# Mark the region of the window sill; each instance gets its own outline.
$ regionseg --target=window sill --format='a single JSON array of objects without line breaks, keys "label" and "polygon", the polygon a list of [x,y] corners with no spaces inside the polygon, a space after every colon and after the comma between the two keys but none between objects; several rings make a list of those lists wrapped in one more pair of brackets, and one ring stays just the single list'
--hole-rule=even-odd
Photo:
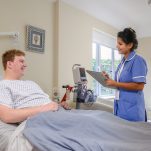
[{"label": "window sill", "polygon": [[98,96],[99,99],[105,99],[103,100],[113,99],[114,101],[115,96]]},{"label": "window sill", "polygon": [[111,106],[113,107],[114,102],[114,98],[112,97],[110,97],[106,98],[108,97],[104,98],[98,97],[97,99],[97,103],[99,103]]},{"label": "window sill", "polygon": [[92,106],[88,106],[85,104],[81,103],[80,105],[80,109],[91,110],[99,110],[108,112],[113,113],[113,106],[111,105],[109,105],[105,103],[99,102],[94,102],[96,103],[92,104]]}]

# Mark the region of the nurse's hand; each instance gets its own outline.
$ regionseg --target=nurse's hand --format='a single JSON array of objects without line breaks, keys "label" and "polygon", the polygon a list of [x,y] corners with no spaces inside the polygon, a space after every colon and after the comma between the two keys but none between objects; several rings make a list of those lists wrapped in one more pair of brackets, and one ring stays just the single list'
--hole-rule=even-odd
[{"label": "nurse's hand", "polygon": [[109,75],[104,71],[102,71],[101,74],[107,79],[109,79]]},{"label": "nurse's hand", "polygon": [[116,81],[109,78],[109,79],[106,80],[106,85],[109,86],[113,87],[117,87],[117,82]]}]

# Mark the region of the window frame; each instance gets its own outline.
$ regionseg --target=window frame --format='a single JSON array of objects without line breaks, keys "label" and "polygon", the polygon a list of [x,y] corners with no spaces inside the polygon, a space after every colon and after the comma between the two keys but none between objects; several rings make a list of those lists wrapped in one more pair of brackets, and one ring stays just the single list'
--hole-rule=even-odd
[{"label": "window frame", "polygon": [[[95,41],[92,42],[92,47],[94,43],[96,46],[96,59],[95,57],[96,61],[96,67],[94,67],[95,71],[96,71],[100,72],[101,70],[101,57],[100,59],[101,55],[101,46],[103,46],[111,49],[112,53],[111,51],[111,61],[112,65],[111,70],[112,68],[111,75],[112,73],[112,78],[114,78],[115,72],[116,70],[114,66],[115,64],[115,56],[114,58],[115,54],[115,50],[118,50],[116,49],[108,46]],[[97,81],[96,84],[95,92],[98,96],[100,98],[106,99],[113,98],[115,97],[115,93],[113,89],[113,93],[110,94],[112,95],[101,95],[101,86]],[[122,54],[121,57],[122,59]]]}]

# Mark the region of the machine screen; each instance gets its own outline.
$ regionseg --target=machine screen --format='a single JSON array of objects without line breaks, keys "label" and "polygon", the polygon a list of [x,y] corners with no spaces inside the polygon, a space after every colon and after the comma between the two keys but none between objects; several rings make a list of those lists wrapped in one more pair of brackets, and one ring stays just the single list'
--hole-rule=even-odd
[{"label": "machine screen", "polygon": [[85,78],[86,80],[86,76],[85,69],[83,68],[79,68],[80,72],[80,76],[81,78]]}]

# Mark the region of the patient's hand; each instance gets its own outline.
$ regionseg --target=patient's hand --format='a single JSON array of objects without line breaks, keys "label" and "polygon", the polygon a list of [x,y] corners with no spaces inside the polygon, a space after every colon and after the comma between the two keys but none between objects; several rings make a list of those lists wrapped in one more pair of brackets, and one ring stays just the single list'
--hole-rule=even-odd
[{"label": "patient's hand", "polygon": [[57,111],[58,109],[58,104],[57,103],[52,101],[52,102],[45,105],[41,106],[42,107],[41,112],[52,111]]},{"label": "patient's hand", "polygon": [[65,109],[68,110],[72,109],[71,108],[68,103],[67,103],[64,101],[59,104]]}]

